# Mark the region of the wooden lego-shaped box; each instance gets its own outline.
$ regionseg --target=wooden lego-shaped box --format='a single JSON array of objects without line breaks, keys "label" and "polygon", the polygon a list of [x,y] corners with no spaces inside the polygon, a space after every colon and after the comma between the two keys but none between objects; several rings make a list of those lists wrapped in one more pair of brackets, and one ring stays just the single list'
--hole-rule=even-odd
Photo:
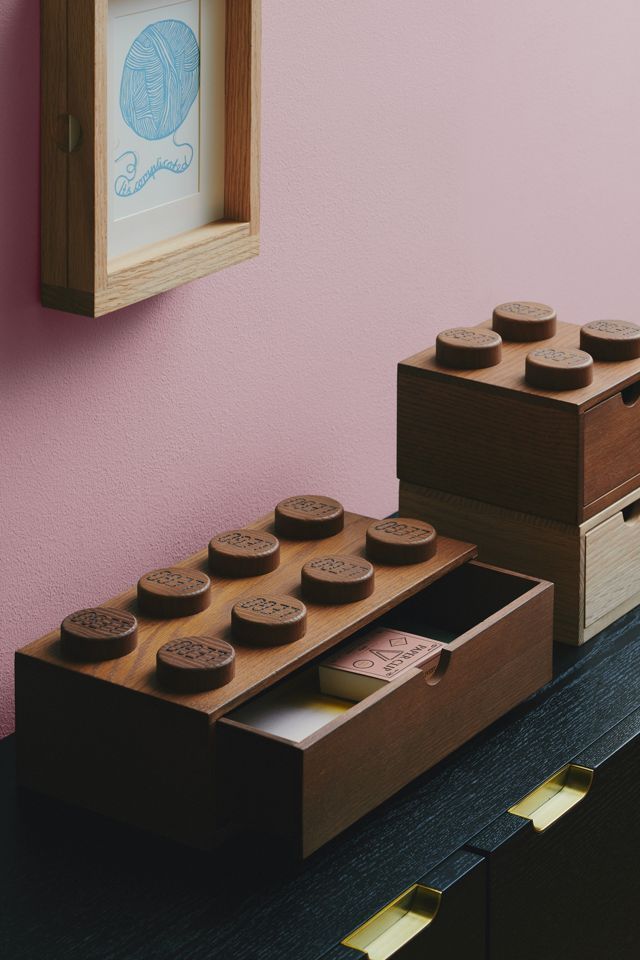
[{"label": "wooden lego-shaped box", "polygon": [[[433,536],[427,560],[412,554],[415,543],[394,563],[394,536],[410,540],[411,523],[375,521],[346,512],[338,525],[301,534],[293,519],[271,515],[245,529],[215,537],[210,548],[170,568],[144,576],[137,587],[112,600],[97,620],[86,612],[16,654],[18,775],[21,785],[197,847],[209,848],[234,831],[248,828],[279,838],[283,850],[305,857],[551,679],[552,584],[476,562],[471,544]],[[341,675],[339,687],[326,686],[363,649],[369,627],[403,634],[405,664],[396,656],[386,677],[369,668],[352,689]],[[110,660],[96,656],[95,641],[108,644]],[[127,631],[127,621],[138,618],[135,641]],[[426,661],[418,656],[424,639]],[[121,631],[115,648],[112,630]]]},{"label": "wooden lego-shaped box", "polygon": [[[500,359],[490,358],[492,365],[466,370],[438,362],[434,346],[398,364],[398,409],[397,470],[399,479],[428,488],[568,524],[581,525],[640,486],[640,358],[604,360],[594,356],[591,383],[571,389],[551,389],[533,385],[525,379],[526,357],[534,350],[543,361],[580,364],[581,326],[558,322],[554,335],[536,342],[503,339]],[[479,341],[495,336],[489,322],[469,329],[466,335]],[[611,328],[633,328],[616,321],[600,321]]]}]

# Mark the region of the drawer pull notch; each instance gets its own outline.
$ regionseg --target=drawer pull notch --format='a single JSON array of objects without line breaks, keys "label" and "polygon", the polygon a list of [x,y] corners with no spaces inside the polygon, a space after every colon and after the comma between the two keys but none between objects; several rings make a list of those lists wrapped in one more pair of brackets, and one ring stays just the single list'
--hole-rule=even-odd
[{"label": "drawer pull notch", "polygon": [[419,884],[415,884],[377,913],[342,941],[343,945],[354,949],[364,954],[371,960],[387,960],[400,955],[401,949],[432,923],[439,909],[441,898],[441,892]]},{"label": "drawer pull notch", "polygon": [[622,508],[623,521],[628,524],[633,524],[640,520],[640,500],[637,500]]},{"label": "drawer pull notch", "polygon": [[640,380],[631,384],[622,390],[621,393],[622,400],[624,405],[630,407],[634,407],[640,397]]},{"label": "drawer pull notch", "polygon": [[543,832],[587,796],[592,783],[594,774],[591,769],[574,764],[568,764],[516,804],[509,808],[508,812],[531,821],[536,832]]}]

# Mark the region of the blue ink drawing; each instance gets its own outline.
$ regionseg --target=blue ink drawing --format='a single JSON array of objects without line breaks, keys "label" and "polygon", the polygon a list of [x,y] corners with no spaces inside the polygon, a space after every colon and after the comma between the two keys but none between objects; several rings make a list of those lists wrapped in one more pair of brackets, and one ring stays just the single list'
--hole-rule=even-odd
[{"label": "blue ink drawing", "polygon": [[115,182],[115,191],[118,196],[130,196],[138,192],[162,169],[181,174],[190,167],[194,152],[192,144],[176,142],[175,133],[185,120],[198,94],[200,78],[200,52],[196,37],[188,24],[178,20],[162,20],[148,25],[132,43],[124,62],[120,92],[120,107],[123,119],[133,132],[146,141],[156,141],[172,136],[173,146],[184,150],[183,155],[175,159],[156,158],[153,164],[137,179],[138,158],[134,151],[125,151],[116,162],[126,159],[125,174],[118,176]]}]

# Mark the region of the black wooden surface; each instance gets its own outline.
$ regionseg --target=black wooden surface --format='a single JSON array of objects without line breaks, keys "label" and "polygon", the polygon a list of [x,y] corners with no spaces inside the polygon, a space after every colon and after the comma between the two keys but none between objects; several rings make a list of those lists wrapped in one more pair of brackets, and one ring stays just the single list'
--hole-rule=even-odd
[{"label": "black wooden surface", "polygon": [[[286,867],[276,853],[259,856],[251,841],[209,857],[198,856],[51,803],[15,802],[13,737],[0,744],[0,956],[12,960],[147,960],[261,960],[313,960],[330,951],[349,932],[417,880],[428,875],[515,802],[640,705],[640,613],[637,609],[581,649],[559,648],[556,678],[544,689],[298,867]],[[586,877],[576,896],[590,896],[591,886]]]},{"label": "black wooden surface", "polygon": [[640,954],[640,876],[638,868],[640,840],[640,710],[636,711],[573,759],[575,763],[594,770],[594,778],[586,797],[543,832],[536,832],[531,822],[506,812],[469,844],[486,859],[489,897],[488,902],[489,960],[540,960],[563,960],[574,957],[584,960],[601,960],[610,956],[620,960],[636,960]]}]

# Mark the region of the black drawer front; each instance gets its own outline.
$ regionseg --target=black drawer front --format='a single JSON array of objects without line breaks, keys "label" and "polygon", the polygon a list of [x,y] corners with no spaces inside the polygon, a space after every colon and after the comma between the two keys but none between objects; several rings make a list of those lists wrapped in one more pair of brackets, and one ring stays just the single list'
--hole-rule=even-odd
[{"label": "black drawer front", "polygon": [[[546,810],[553,822],[539,832],[532,821],[512,812],[506,813],[473,839],[469,847],[487,858],[488,880],[488,960],[579,960],[599,960],[615,956],[616,960],[637,960],[640,941],[640,873],[638,866],[640,846],[640,713],[638,709],[574,759],[568,777],[576,791],[564,793],[566,798],[577,802],[563,813],[563,798],[555,794]],[[535,816],[544,818],[542,807]]]}]

